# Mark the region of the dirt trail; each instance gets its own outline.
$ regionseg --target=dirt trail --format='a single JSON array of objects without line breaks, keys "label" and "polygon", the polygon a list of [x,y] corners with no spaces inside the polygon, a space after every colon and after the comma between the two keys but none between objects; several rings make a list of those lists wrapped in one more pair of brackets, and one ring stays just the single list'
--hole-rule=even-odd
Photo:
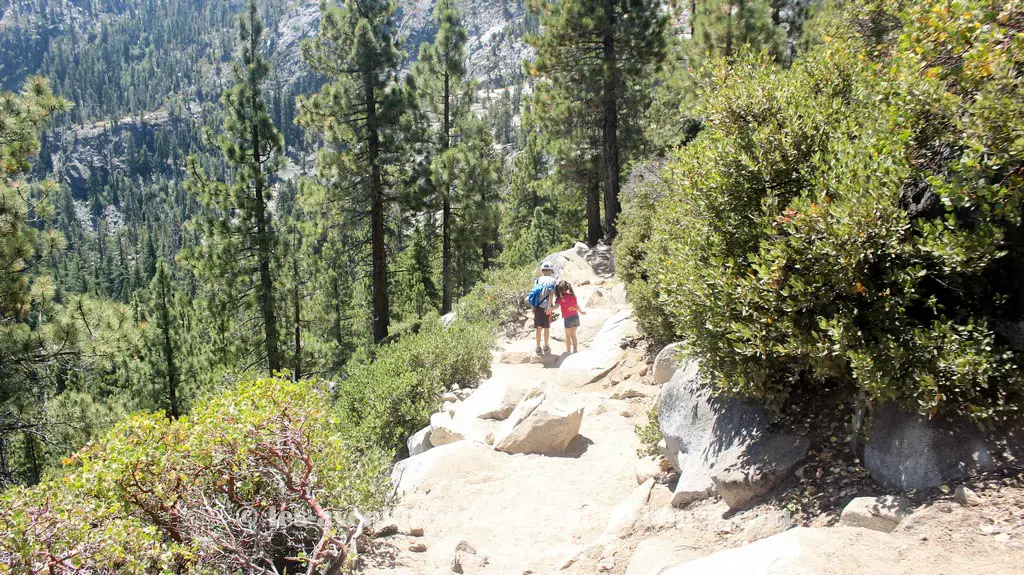
[{"label": "dirt trail", "polygon": [[[614,516],[620,520],[625,501],[638,498],[636,425],[644,424],[654,396],[623,400],[608,399],[616,384],[624,380],[649,383],[644,350],[626,349],[618,366],[595,382],[579,387],[566,387],[558,376],[564,356],[549,365],[503,361],[528,361],[534,346],[532,335],[501,342],[492,367],[493,376],[519,388],[541,387],[547,399],[570,408],[584,407],[581,431],[564,456],[507,455],[483,443],[466,440],[434,448],[417,458],[425,460],[412,491],[404,493],[388,522],[396,523],[400,533],[377,541],[376,557],[367,559],[365,573],[511,575],[548,573],[655,575],[670,566],[781,533],[794,526],[786,511],[766,506],[731,514],[721,501],[709,500],[682,510],[671,508],[671,485],[650,485],[622,535],[601,538]],[[990,502],[986,508],[929,509],[892,535],[857,529],[814,529],[812,540],[835,541],[837,549],[821,549],[832,561],[815,573],[920,573],[929,575],[966,572],[962,566],[973,563],[985,573],[1019,573],[1017,566],[1024,565],[1024,496],[1020,490],[1009,489],[986,496]],[[604,322],[629,307],[612,295],[622,287],[594,276],[576,290],[581,302],[593,301],[580,334],[581,350],[607,349],[607,342],[593,341]],[[1000,513],[1008,518],[1007,535],[996,538],[976,532],[986,513]],[[563,350],[560,327],[553,329],[555,354]],[[486,422],[484,431],[499,429],[500,422]],[[889,552],[873,554],[871,550],[887,543]],[[902,554],[913,558],[913,562],[893,560]]]}]

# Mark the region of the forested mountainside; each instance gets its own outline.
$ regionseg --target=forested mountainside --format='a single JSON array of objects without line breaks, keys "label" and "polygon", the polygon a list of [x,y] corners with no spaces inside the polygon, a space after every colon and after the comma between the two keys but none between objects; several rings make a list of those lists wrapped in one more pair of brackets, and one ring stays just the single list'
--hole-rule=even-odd
[{"label": "forested mountainside", "polygon": [[[31,74],[48,78],[55,93],[74,104],[70,111],[56,118],[42,138],[41,154],[33,173],[67,183],[69,195],[61,199],[61,228],[69,232],[71,261],[68,277],[77,276],[77,288],[125,301],[146,279],[114,277],[108,263],[90,260],[94,254],[123,251],[130,260],[146,257],[143,252],[150,248],[169,258],[184,245],[181,226],[195,214],[196,204],[187,200],[180,177],[189,154],[208,155],[211,147],[203,144],[203,128],[217,122],[217,102],[230,79],[230,63],[237,35],[236,21],[245,1],[176,0],[172,1],[19,0],[6,3],[0,21],[0,87],[16,90]],[[307,162],[313,147],[296,122],[295,97],[310,93],[323,82],[311,73],[301,54],[301,41],[315,33],[319,20],[319,3],[273,0],[259,4],[262,17],[270,24],[263,47],[273,70],[267,86],[270,114],[285,139],[285,152],[291,163]],[[523,79],[521,63],[525,48],[523,37],[530,24],[520,3],[466,2],[465,17],[467,32],[467,74],[494,89],[494,113],[511,120]],[[402,68],[406,70],[418,55],[419,43],[431,40],[436,31],[431,2],[401,4],[395,16],[403,41]],[[120,238],[110,250],[94,241],[88,250],[78,250],[92,232],[101,228]],[[80,268],[92,269],[94,278],[79,273]]]},{"label": "forested mountainside", "polygon": [[[1024,4],[1019,0],[533,0],[529,2],[344,0],[6,0],[0,25],[0,487],[0,562],[26,571],[155,572],[338,572],[358,527],[352,515],[329,519],[323,510],[387,510],[387,469],[440,406],[446,389],[474,387],[488,372],[496,332],[518,334],[530,310],[524,303],[537,261],[582,239],[602,259],[613,253],[641,329],[652,342],[677,341],[719,392],[758,401],[776,418],[815,408],[816,397],[834,397],[855,444],[866,411],[886,404],[929,417],[956,417],[991,428],[1016,418],[1024,404],[1024,281],[1024,148]],[[242,518],[255,511],[293,507],[326,523],[320,533],[251,530]]]}]

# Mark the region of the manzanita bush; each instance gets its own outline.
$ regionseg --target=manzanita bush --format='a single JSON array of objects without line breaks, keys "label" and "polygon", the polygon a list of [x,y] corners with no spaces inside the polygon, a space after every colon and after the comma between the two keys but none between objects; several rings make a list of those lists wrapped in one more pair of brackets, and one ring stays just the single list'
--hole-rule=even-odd
[{"label": "manzanita bush", "polygon": [[893,401],[926,414],[959,413],[981,420],[1015,416],[1024,401],[1024,381],[1007,327],[1024,317],[1022,207],[1024,179],[1024,3],[959,0],[955,2],[879,0],[852,7],[832,25],[824,43],[783,71],[754,54],[728,66],[721,62],[704,66],[700,103],[705,129],[697,139],[677,152],[662,173],[662,198],[648,206],[650,218],[631,217],[647,228],[623,234],[650,238],[633,274],[641,280],[641,320],[658,329],[668,322],[724,393],[757,397],[776,409],[785,406],[796,393],[852,381],[851,392],[871,402]]},{"label": "manzanita bush", "polygon": [[353,563],[363,518],[381,509],[387,502],[386,454],[364,445],[356,452],[341,434],[342,427],[323,388],[315,382],[271,378],[245,382],[195,407],[190,416],[172,421],[160,414],[139,414],[123,420],[99,442],[89,445],[67,461],[67,473],[34,487],[9,490],[0,502],[0,573],[280,573],[336,574]]}]

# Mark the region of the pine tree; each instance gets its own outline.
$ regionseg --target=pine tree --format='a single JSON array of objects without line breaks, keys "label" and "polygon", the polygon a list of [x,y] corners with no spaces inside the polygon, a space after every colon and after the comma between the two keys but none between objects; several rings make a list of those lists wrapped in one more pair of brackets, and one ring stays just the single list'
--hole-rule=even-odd
[{"label": "pine tree", "polygon": [[223,155],[234,172],[234,182],[209,181],[200,169],[196,157],[190,160],[191,184],[200,200],[210,212],[205,222],[206,240],[195,263],[208,279],[218,284],[213,291],[223,293],[224,288],[243,281],[243,287],[221,308],[220,313],[233,312],[238,304],[252,303],[256,309],[257,321],[262,333],[262,347],[268,369],[274,373],[282,368],[275,303],[275,281],[272,270],[277,240],[270,205],[272,197],[270,182],[281,166],[282,137],[273,124],[267,110],[264,88],[270,69],[261,51],[263,25],[254,2],[250,0],[248,8],[239,18],[239,34],[242,46],[239,58],[232,68],[237,83],[223,94],[222,101],[228,112],[219,141]]},{"label": "pine tree", "polygon": [[148,335],[145,339],[146,355],[150,360],[148,374],[165,383],[164,394],[159,394],[167,400],[158,400],[156,405],[167,405],[167,416],[173,419],[178,417],[183,413],[179,403],[181,354],[180,347],[180,328],[175,310],[176,296],[172,282],[172,276],[166,262],[161,259],[156,263],[156,271],[149,286],[149,298],[146,309],[150,322]]},{"label": "pine tree", "polygon": [[318,156],[318,170],[321,177],[328,184],[338,211],[347,216],[350,224],[361,224],[369,215],[369,237],[372,272],[372,331],[374,342],[380,342],[388,336],[390,321],[390,309],[386,219],[391,199],[389,192],[389,170],[400,163],[396,155],[399,143],[395,133],[399,131],[406,95],[393,84],[398,72],[399,56],[393,35],[395,6],[390,0],[345,0],[342,6],[321,4],[322,15],[318,35],[303,44],[303,54],[310,67],[331,81],[316,94],[300,100],[299,122],[321,135],[332,147],[322,150]]},{"label": "pine tree", "polygon": [[[806,2],[798,0],[690,0],[686,9],[688,17],[682,29],[675,29],[667,62],[656,77],[652,91],[652,101],[646,121],[646,137],[654,153],[663,153],[692,139],[700,131],[700,121],[691,111],[696,105],[696,87],[694,71],[716,58],[723,58],[727,61],[744,49],[759,51],[765,50],[776,58],[786,58],[784,27],[799,35],[806,12]],[[782,23],[783,7],[789,19]]]},{"label": "pine tree", "polygon": [[444,191],[445,205],[450,213],[447,224],[449,239],[448,256],[451,260],[444,273],[448,275],[449,290],[458,290],[460,295],[466,293],[490,264],[492,246],[496,239],[499,225],[498,193],[501,168],[490,131],[484,122],[470,113],[459,119],[455,133],[458,143],[439,156],[432,164],[432,177],[437,188]]},{"label": "pine tree", "polygon": [[695,3],[695,12],[693,16],[694,39],[697,43],[699,52],[705,56],[722,56],[729,58],[737,54],[742,47],[749,46],[755,49],[767,49],[775,56],[781,55],[783,44],[783,31],[773,20],[778,12],[774,11],[771,0],[705,0]]},{"label": "pine tree", "polygon": [[[433,43],[421,45],[418,60],[413,69],[417,99],[421,110],[426,116],[431,125],[426,130],[432,148],[431,155],[435,160],[443,156],[453,145],[453,133],[456,123],[461,122],[468,115],[473,86],[464,83],[467,34],[453,0],[439,0],[435,6],[433,16],[438,29]],[[452,179],[440,177],[438,167],[432,167],[432,181],[436,186],[435,190],[440,197],[442,249],[441,314],[447,314],[452,310],[454,280],[452,234],[453,223],[451,190],[459,184]]]},{"label": "pine tree", "polygon": [[[29,450],[36,444],[30,435],[37,430],[39,399],[52,392],[43,389],[39,371],[44,361],[50,361],[41,329],[45,319],[41,300],[52,299],[51,285],[47,278],[35,277],[36,266],[46,258],[62,248],[61,235],[43,230],[52,216],[49,199],[57,190],[52,182],[29,184],[23,179],[30,166],[29,161],[39,150],[38,132],[52,115],[67,110],[70,104],[52,95],[49,83],[39,77],[27,81],[21,94],[0,93],[0,233],[0,487],[8,484],[20,470],[14,468],[8,456],[8,445],[14,436],[22,435]],[[28,480],[39,479],[34,450],[27,476]]]},{"label": "pine tree", "polygon": [[665,57],[667,19],[658,0],[539,0],[541,34],[528,39],[538,52],[530,72],[551,84],[546,108],[562,118],[587,118],[596,124],[593,129],[600,131],[605,236],[609,241],[616,236],[616,220],[622,209],[619,196],[622,159],[632,151],[629,134],[644,108],[643,89],[637,90]]}]

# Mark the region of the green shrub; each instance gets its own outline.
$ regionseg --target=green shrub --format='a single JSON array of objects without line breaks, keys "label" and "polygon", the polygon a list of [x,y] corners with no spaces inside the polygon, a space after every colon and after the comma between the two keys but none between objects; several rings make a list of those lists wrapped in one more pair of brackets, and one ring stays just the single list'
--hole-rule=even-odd
[{"label": "green shrub", "polygon": [[638,167],[637,172],[644,172],[646,177],[634,186],[618,222],[619,234],[614,244],[617,274],[625,281],[638,323],[645,334],[660,343],[671,343],[675,338],[671,319],[659,304],[655,293],[652,289],[649,276],[644,264],[648,255],[654,214],[660,199],[667,193],[665,182],[656,174],[661,168],[656,165]]},{"label": "green shrub", "polygon": [[167,544],[156,527],[132,516],[124,509],[100,500],[84,498],[75,490],[66,488],[60,480],[49,480],[32,488],[13,487],[0,496],[0,573],[26,575],[93,573],[105,575],[164,573],[174,573],[176,564],[190,557],[183,547]]},{"label": "green shrub", "polygon": [[436,315],[425,318],[419,332],[404,335],[398,341],[378,348],[372,361],[362,361],[350,367],[348,377],[339,384],[336,404],[349,436],[362,445],[404,454],[406,438],[428,424],[430,415],[440,408],[440,396],[451,387],[475,387],[489,370],[492,358],[491,353],[495,340],[491,325],[468,322],[460,319],[445,329]]},{"label": "green shrub", "polygon": [[69,469],[62,478],[49,480],[35,488],[7,492],[0,518],[0,555],[6,564],[19,565],[21,572],[46,573],[46,560],[79,551],[56,572],[139,573],[234,573],[242,564],[267,571],[281,568],[326,573],[350,560],[350,536],[358,520],[356,511],[369,515],[385,507],[388,485],[385,454],[362,446],[357,453],[342,434],[342,424],[329,406],[325,392],[316,382],[263,379],[243,383],[196,406],[189,417],[171,421],[161,414],[138,414],[121,421],[100,441],[86,447],[68,461]]},{"label": "green shrub", "polygon": [[635,426],[635,432],[641,444],[637,451],[638,457],[657,456],[660,452],[658,445],[663,438],[658,417],[658,409],[655,407],[648,411],[647,418],[647,422],[643,425],[639,425]]},{"label": "green shrub", "polygon": [[1021,359],[993,329],[994,320],[1020,318],[1021,209],[1024,198],[1024,79],[1024,37],[1012,27],[1024,17],[1024,4],[1012,3],[999,10],[983,1],[902,3],[873,1],[850,19],[857,25],[885,10],[903,27],[897,44],[879,45],[877,36],[857,41],[854,27],[799,59],[790,71],[774,68],[758,57],[708,66],[701,81],[703,133],[675,156],[662,173],[670,192],[654,208],[648,252],[642,259],[638,309],[654,304],[671,320],[672,327],[725,393],[757,397],[777,409],[797,390],[808,391],[826,383],[853,381],[872,402],[891,400],[924,413],[955,412],[980,419],[1014,415],[1024,399],[1024,384],[1017,368]]},{"label": "green shrub", "polygon": [[492,325],[511,336],[520,332],[531,310],[525,299],[533,282],[534,265],[516,268],[500,268],[489,271],[473,290],[459,301],[456,310],[460,320],[473,324]]}]

